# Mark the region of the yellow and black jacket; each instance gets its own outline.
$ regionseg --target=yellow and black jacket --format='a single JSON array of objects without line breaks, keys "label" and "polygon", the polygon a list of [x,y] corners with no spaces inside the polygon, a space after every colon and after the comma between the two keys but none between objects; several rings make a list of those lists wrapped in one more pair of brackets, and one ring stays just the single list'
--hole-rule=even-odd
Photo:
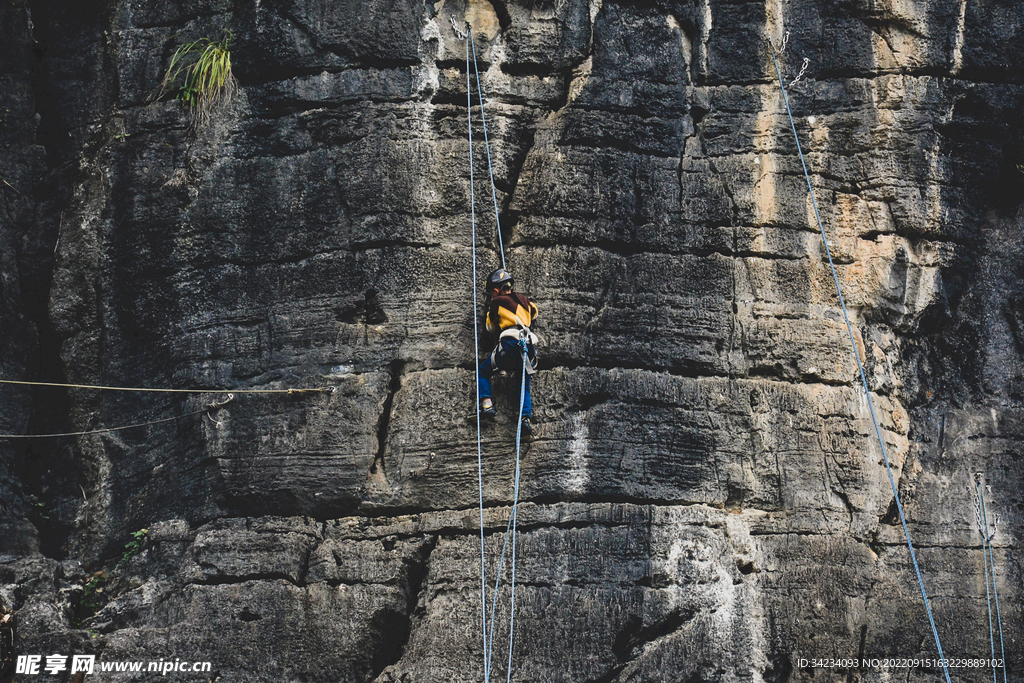
[{"label": "yellow and black jacket", "polygon": [[486,329],[497,336],[497,343],[490,356],[492,367],[500,367],[498,355],[501,351],[504,339],[525,340],[527,346],[525,370],[529,374],[534,374],[537,369],[537,355],[535,347],[540,340],[529,328],[538,315],[538,307],[522,294],[511,293],[497,296],[491,299],[486,318]]},{"label": "yellow and black jacket", "polygon": [[538,307],[524,295],[516,293],[498,295],[491,299],[486,318],[486,329],[490,332],[496,334],[501,338],[515,333],[518,337],[518,330],[522,327],[528,330],[532,322],[538,315]]}]

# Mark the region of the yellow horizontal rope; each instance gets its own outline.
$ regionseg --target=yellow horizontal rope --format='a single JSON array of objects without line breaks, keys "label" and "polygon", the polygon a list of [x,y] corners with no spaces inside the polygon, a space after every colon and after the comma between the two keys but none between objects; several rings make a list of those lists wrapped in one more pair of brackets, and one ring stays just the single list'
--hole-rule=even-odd
[{"label": "yellow horizontal rope", "polygon": [[7,380],[0,379],[0,384],[73,388],[116,391],[163,393],[216,394],[289,394],[313,392],[334,392],[336,387],[273,389],[184,389],[162,388],[141,388],[55,383]]}]

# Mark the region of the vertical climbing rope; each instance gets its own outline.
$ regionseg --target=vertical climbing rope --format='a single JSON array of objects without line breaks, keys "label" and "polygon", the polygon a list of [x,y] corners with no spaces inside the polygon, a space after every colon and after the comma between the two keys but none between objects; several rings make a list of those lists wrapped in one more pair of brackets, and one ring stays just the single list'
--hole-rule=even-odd
[{"label": "vertical climbing rope", "polygon": [[[479,396],[480,386],[479,364],[475,362],[475,355],[479,346],[479,326],[476,308],[478,298],[477,285],[475,197],[474,179],[471,105],[471,95],[469,61],[470,44],[467,35],[466,42],[467,89],[467,122],[469,145],[469,160],[472,237],[472,279],[473,301],[472,306],[474,330],[474,357],[476,396]],[[479,400],[474,399],[476,404],[476,416],[479,506],[481,554],[481,600],[484,662],[484,679],[489,682],[489,673],[487,659],[488,646],[485,544],[482,472],[482,441],[480,407]],[[458,31],[453,16],[452,24]]]},{"label": "vertical climbing rope", "polygon": [[[481,563],[481,599],[484,664],[484,682],[489,683],[491,674],[494,643],[494,626],[501,576],[509,546],[511,546],[511,584],[509,630],[509,653],[506,683],[510,683],[514,640],[517,515],[521,476],[521,443],[522,415],[525,399],[527,352],[524,340],[519,340],[523,358],[522,376],[516,438],[516,462],[513,504],[500,557],[491,604],[491,617],[488,625],[487,610],[486,562],[483,495],[482,439],[480,405],[476,399],[476,417]],[[477,249],[475,207],[475,184],[472,130],[471,75],[469,68],[469,57],[472,50],[474,72],[477,78],[477,88],[480,105],[499,245],[502,266],[505,267],[505,259],[487,129],[483,106],[483,98],[472,32],[468,25],[465,32],[460,31],[452,16],[452,24],[456,34],[466,42],[467,91],[467,120],[469,147],[471,218],[472,226],[472,263],[474,326],[474,354],[479,348],[479,325],[475,311],[478,297],[477,282],[478,274],[476,253]],[[475,381],[478,398],[480,388],[479,363],[475,363]]]},{"label": "vertical climbing rope", "polygon": [[472,49],[474,71],[476,75],[477,83],[478,97],[483,129],[492,196],[494,207],[496,225],[502,268],[506,268],[506,264],[500,222],[498,205],[496,197],[496,191],[489,144],[484,106],[484,99],[482,94],[481,81],[478,69],[475,47],[471,31],[469,31],[469,43]]},{"label": "vertical climbing rope", "polygon": [[491,605],[491,614],[489,632],[490,650],[486,653],[487,661],[487,671],[490,671],[493,658],[494,639],[493,635],[498,593],[502,571],[510,545],[512,546],[511,571],[512,590],[510,600],[510,630],[509,663],[508,676],[511,671],[511,655],[513,647],[515,592],[515,577],[516,571],[515,542],[517,534],[517,519],[521,472],[520,466],[522,415],[525,397],[526,366],[528,357],[525,343],[521,340],[523,362],[516,444],[516,465],[514,481],[514,495],[513,506],[505,532],[505,536],[499,561]]},{"label": "vertical climbing rope", "polygon": [[520,402],[517,420],[516,443],[516,461],[513,508],[511,515],[512,528],[511,545],[511,586],[508,664],[506,682],[510,683],[512,664],[514,637],[515,598],[516,580],[516,546],[518,502],[519,497],[521,469],[520,453],[522,425],[522,417],[525,393],[527,356],[526,342],[520,338],[520,346],[523,358]]},{"label": "vertical climbing rope", "polygon": [[490,640],[490,649],[487,654],[488,669],[490,669],[493,658],[493,653],[494,641],[493,637],[497,603],[497,596],[499,589],[501,576],[504,566],[505,559],[508,553],[509,541],[511,537],[513,519],[513,515],[510,515],[505,532],[505,538],[502,547],[495,579],[495,584],[492,595],[495,596],[491,603],[491,611],[489,633],[492,634]]},{"label": "vertical climbing rope", "polygon": [[[993,519],[992,528],[992,536],[989,536],[989,526],[987,512],[987,505],[984,492],[984,487],[980,485],[979,490],[982,507],[982,515],[985,528],[984,536],[986,536],[989,556],[989,560],[988,564],[991,572],[992,590],[995,602],[1001,654],[1001,659],[1003,666],[1003,677],[1004,683],[1007,681],[1007,675],[1005,653],[1001,615],[995,576],[995,562],[994,553],[992,549],[991,540],[995,533],[995,523]],[[995,670],[993,670],[993,676],[995,681]]]},{"label": "vertical climbing rope", "polygon": [[993,674],[993,683],[996,683],[995,651],[994,650],[994,633],[992,617],[992,602],[990,588],[990,577],[987,546],[988,544],[988,530],[983,509],[980,490],[980,482],[976,482],[975,489],[977,512],[977,516],[983,544],[983,558],[985,578],[988,623],[990,644],[990,655],[993,665],[992,676]]},{"label": "vertical climbing rope", "polygon": [[911,557],[944,674],[946,683],[951,683],[950,676],[922,576],[919,567],[895,480],[875,413],[869,387],[863,367],[843,297],[837,273],[831,255],[826,234],[824,230],[815,196],[795,125],[794,119],[778,62],[775,48],[771,52],[790,122],[817,221],[836,288],[859,371],[871,417],[889,478],[910,556]]},{"label": "vertical climbing rope", "polygon": [[[512,588],[510,621],[514,621],[514,598],[516,565],[515,560],[515,539],[517,535],[517,516],[521,470],[520,465],[522,414],[525,396],[525,380],[527,357],[527,350],[523,348],[523,363],[516,445],[516,466],[514,482],[514,495],[513,508],[507,524],[492,595],[489,634],[489,649],[486,653],[486,671],[490,671],[492,666],[494,641],[494,625],[496,613],[497,599],[502,571],[511,541],[512,548],[511,571]],[[513,625],[510,623],[510,663],[511,661]]]}]

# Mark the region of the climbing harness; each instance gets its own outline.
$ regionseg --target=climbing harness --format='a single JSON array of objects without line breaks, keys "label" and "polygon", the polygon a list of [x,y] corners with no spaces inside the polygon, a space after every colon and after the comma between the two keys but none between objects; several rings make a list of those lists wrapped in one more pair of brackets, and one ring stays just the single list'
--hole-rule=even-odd
[{"label": "climbing harness", "polygon": [[[769,42],[772,46],[772,57],[789,118],[797,149],[811,198],[815,216],[823,242],[857,364],[869,410],[890,482],[909,552],[914,568],[945,677],[946,683],[951,683],[950,676],[922,576],[920,571],[894,476],[874,409],[866,376],[856,343],[842,293],[836,269],[832,259],[826,234],[824,230],[806,162],[802,150],[778,61],[778,54],[774,49],[774,43]],[[788,33],[783,43],[783,50],[788,39]]]},{"label": "climbing harness", "polygon": [[[506,557],[510,558],[511,589],[510,593],[508,661],[505,681],[510,682],[514,647],[516,568],[516,543],[521,472],[522,413],[525,399],[528,359],[527,340],[521,334],[518,343],[523,359],[516,437],[513,503],[506,529],[490,603],[490,616],[488,620],[488,589],[487,584],[484,513],[481,414],[480,402],[476,400],[476,420],[480,534],[481,600],[481,622],[483,646],[484,683],[490,683],[494,651],[494,634],[499,590]],[[453,14],[451,20],[454,33],[466,43],[467,94],[467,124],[469,145],[470,195],[472,235],[472,263],[473,311],[478,300],[477,238],[475,204],[475,183],[472,126],[472,88],[470,66],[470,53],[472,53],[482,120],[502,267],[505,268],[505,259],[484,108],[482,91],[472,31],[468,24],[465,32],[461,32]],[[479,348],[479,317],[474,313],[474,355]],[[475,363],[475,369],[476,397],[480,390],[479,364]]]},{"label": "climbing harness", "polygon": [[539,340],[538,336],[530,330],[529,326],[517,315],[513,313],[511,316],[518,324],[506,328],[499,333],[498,343],[492,351],[489,358],[493,368],[499,366],[498,358],[502,340],[509,339],[514,339],[524,354],[524,367],[527,374],[532,375],[536,373],[538,365],[536,346]]},{"label": "climbing harness", "polygon": [[975,498],[978,520],[983,542],[983,554],[985,571],[986,595],[988,606],[988,618],[990,642],[990,652],[993,664],[993,683],[997,683],[996,673],[995,638],[992,616],[992,603],[994,598],[996,609],[996,619],[998,627],[1001,660],[1003,672],[1003,682],[1007,682],[1007,676],[1002,624],[996,585],[995,568],[995,560],[991,542],[995,535],[995,519],[989,524],[986,501],[984,493],[984,486],[979,472],[975,486]]}]

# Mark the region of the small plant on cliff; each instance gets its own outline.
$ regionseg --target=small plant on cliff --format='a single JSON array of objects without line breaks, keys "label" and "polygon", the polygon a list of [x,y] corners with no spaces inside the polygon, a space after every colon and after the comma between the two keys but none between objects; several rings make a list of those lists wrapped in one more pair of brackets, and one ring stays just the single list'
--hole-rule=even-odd
[{"label": "small plant on cliff", "polygon": [[117,566],[121,566],[127,563],[129,559],[139,552],[144,544],[148,529],[139,529],[141,530],[131,533],[132,539],[125,545],[124,550]]},{"label": "small plant on cliff", "polygon": [[103,603],[102,594],[104,592],[105,576],[103,570],[93,574],[84,584],[82,593],[79,602],[79,607],[77,613],[76,626],[80,626],[85,619],[92,616],[101,608]]},{"label": "small plant on cliff", "polygon": [[179,46],[175,52],[157,94],[157,100],[171,93],[195,111],[197,123],[202,123],[208,120],[213,109],[219,104],[230,100],[238,85],[231,71],[230,45],[232,38],[231,32],[225,30],[220,40],[204,38]]}]

